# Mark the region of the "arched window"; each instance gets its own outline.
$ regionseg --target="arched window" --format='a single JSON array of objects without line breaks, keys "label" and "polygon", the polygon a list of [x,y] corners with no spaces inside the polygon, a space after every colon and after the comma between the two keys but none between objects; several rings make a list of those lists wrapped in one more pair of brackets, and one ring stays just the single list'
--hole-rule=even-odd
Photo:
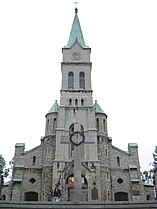
[{"label": "arched window", "polygon": [[72,103],[72,99],[69,99],[69,104],[71,107]]},{"label": "arched window", "polygon": [[79,84],[80,88],[86,89],[85,88],[85,76],[84,72],[81,72],[79,75]]},{"label": "arched window", "polygon": [[148,194],[146,197],[147,200],[151,200],[151,196]]},{"label": "arched window", "polygon": [[103,120],[103,125],[104,133],[106,130],[106,122],[104,118]]},{"label": "arched window", "polygon": [[96,118],[96,127],[99,132],[99,118]]},{"label": "arched window", "polygon": [[117,166],[120,167],[120,158],[121,157],[117,156]]},{"label": "arched window", "polygon": [[68,87],[69,89],[73,89],[74,87],[74,76],[73,72],[69,72],[68,77]]},{"label": "arched window", "polygon": [[36,156],[33,156],[33,167],[35,165],[36,161]]},{"label": "arched window", "polygon": [[46,130],[49,131],[49,122],[50,122],[48,118],[47,121]]},{"label": "arched window", "polygon": [[75,106],[78,106],[78,101],[79,100],[75,99]]},{"label": "arched window", "polygon": [[84,106],[84,101],[85,100],[81,99],[81,106]]},{"label": "arched window", "polygon": [[53,131],[56,131],[57,124],[57,120],[58,119],[54,118],[53,123]]},{"label": "arched window", "polygon": [[2,195],[1,199],[4,200],[6,200],[6,195]]}]

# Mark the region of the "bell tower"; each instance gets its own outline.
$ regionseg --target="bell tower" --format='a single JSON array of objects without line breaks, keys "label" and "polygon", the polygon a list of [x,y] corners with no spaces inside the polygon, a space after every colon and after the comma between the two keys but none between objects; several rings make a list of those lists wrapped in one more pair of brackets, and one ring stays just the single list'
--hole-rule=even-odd
[{"label": "bell tower", "polygon": [[60,103],[57,109],[56,126],[56,145],[55,160],[59,161],[64,160],[71,160],[73,157],[72,152],[72,148],[70,144],[63,143],[62,137],[69,137],[69,132],[74,123],[79,123],[84,131],[86,140],[90,136],[88,135],[92,135],[92,143],[82,145],[83,148],[82,155],[83,160],[97,160],[97,134],[95,124],[95,109],[93,106],[92,92],[91,81],[91,72],[92,64],[90,61],[90,56],[91,50],[85,43],[79,20],[78,15],[78,8],[75,9],[75,14],[68,42],[66,46],[62,48],[63,58],[61,63],[62,81],[61,89],[60,94]]},{"label": "bell tower", "polygon": [[[82,179],[83,176],[85,185],[84,192],[86,199],[91,199],[87,184],[89,188],[93,188],[93,183],[100,174],[99,170],[100,164],[98,157],[98,135],[102,134],[106,136],[107,132],[106,123],[107,116],[99,106],[97,102],[93,105],[91,77],[92,62],[91,64],[90,57],[91,49],[86,44],[83,35],[78,16],[78,9],[76,8],[73,22],[67,45],[62,50],[63,57],[61,64],[61,71],[62,75],[60,95],[60,105],[56,101],[46,116],[46,137],[53,136],[54,148],[53,152],[54,156],[53,163],[53,188],[56,182],[59,182],[64,192],[63,200],[67,200],[67,190],[68,192],[68,199],[72,200],[72,192],[70,187],[69,180],[74,177],[74,172],[76,176],[75,167],[76,163],[74,164],[77,160],[74,144],[70,139],[71,133],[73,133],[75,129],[75,124],[79,124],[85,140],[79,145],[80,167],[79,171]],[[99,186],[100,182],[98,179],[97,183]],[[97,193],[100,193],[99,188]]]},{"label": "bell tower", "polygon": [[92,98],[91,75],[91,71],[92,65],[90,61],[90,57],[91,49],[87,46],[86,46],[81,28],[78,16],[78,10],[76,7],[75,11],[75,15],[72,26],[71,31],[67,45],[62,49],[63,56],[63,60],[61,64],[62,76],[62,83],[61,92],[60,105],[63,106],[91,106],[93,105]]}]

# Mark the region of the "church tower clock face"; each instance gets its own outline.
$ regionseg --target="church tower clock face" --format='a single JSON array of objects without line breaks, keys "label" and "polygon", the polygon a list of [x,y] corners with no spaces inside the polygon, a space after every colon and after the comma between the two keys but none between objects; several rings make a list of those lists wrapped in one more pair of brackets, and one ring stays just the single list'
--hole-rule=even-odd
[{"label": "church tower clock face", "polygon": [[72,54],[72,58],[78,60],[81,58],[81,53],[79,52],[73,52]]}]

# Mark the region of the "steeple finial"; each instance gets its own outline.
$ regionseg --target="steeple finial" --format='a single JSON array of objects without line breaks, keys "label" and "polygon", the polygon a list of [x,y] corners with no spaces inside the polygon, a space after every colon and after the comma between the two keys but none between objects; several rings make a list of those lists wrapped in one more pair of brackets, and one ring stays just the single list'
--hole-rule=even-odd
[{"label": "steeple finial", "polygon": [[74,5],[75,3],[75,14],[79,13],[78,12],[77,4],[80,3],[76,0],[75,0]]},{"label": "steeple finial", "polygon": [[78,12],[78,8],[76,6],[75,10],[75,14],[79,13]]}]

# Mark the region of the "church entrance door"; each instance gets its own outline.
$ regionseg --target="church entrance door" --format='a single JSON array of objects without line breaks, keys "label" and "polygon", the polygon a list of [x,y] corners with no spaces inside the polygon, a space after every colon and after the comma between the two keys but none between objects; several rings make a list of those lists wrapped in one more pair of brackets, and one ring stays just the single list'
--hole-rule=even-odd
[{"label": "church entrance door", "polygon": [[25,201],[38,201],[38,193],[36,192],[26,192],[25,195]]},{"label": "church entrance door", "polygon": [[124,192],[119,192],[115,193],[115,201],[128,201],[128,193]]}]

